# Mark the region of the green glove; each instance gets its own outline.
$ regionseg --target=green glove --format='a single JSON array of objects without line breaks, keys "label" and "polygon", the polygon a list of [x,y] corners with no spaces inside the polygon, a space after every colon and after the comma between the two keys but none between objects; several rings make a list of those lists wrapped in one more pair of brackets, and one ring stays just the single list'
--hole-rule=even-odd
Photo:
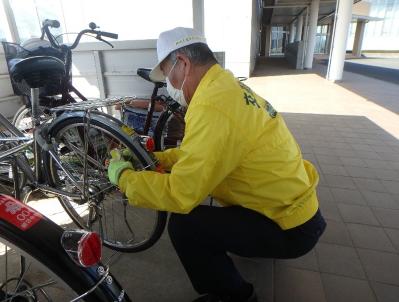
[{"label": "green glove", "polygon": [[120,176],[124,170],[129,169],[133,169],[132,163],[128,161],[123,160],[118,152],[112,149],[111,154],[112,158],[110,161],[108,168],[108,177],[111,183],[115,185],[118,185],[118,183]]}]

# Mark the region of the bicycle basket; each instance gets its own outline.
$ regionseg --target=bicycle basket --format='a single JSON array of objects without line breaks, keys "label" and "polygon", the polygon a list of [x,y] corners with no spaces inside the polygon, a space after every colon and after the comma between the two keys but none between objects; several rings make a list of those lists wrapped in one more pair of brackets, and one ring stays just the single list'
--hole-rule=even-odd
[{"label": "bicycle basket", "polygon": [[[61,51],[52,47],[41,47],[41,46],[36,49],[30,51],[24,48],[17,44],[8,42],[2,42],[3,47],[7,64],[8,70],[10,74],[10,78],[13,89],[15,95],[19,95],[30,96],[30,88],[23,80],[21,83],[14,81],[12,75],[10,71],[12,66],[19,62],[22,58],[23,59],[34,56],[50,56],[55,57],[61,60],[65,63],[65,58]],[[58,81],[53,82],[55,83],[50,83],[45,86],[40,88],[40,96],[50,96],[60,94],[62,93],[62,87]]]}]

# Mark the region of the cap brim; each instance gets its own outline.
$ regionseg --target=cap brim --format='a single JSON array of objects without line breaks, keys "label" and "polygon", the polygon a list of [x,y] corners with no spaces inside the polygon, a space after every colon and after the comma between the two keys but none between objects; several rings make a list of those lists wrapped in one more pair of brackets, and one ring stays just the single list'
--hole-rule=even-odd
[{"label": "cap brim", "polygon": [[165,81],[165,77],[160,67],[161,62],[157,64],[157,65],[153,67],[149,75],[150,79],[155,82],[161,82]]}]

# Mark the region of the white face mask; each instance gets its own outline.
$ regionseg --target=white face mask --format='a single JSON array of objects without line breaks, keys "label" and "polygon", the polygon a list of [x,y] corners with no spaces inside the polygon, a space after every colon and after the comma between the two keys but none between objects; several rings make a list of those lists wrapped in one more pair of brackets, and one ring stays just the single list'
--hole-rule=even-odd
[{"label": "white face mask", "polygon": [[170,96],[171,97],[181,105],[181,106],[186,107],[188,106],[187,102],[186,102],[184,94],[182,89],[184,85],[185,81],[185,77],[184,79],[180,89],[176,89],[171,83],[169,79],[169,76],[172,71],[174,68],[177,62],[177,59],[166,77],[167,89],[168,92]]}]

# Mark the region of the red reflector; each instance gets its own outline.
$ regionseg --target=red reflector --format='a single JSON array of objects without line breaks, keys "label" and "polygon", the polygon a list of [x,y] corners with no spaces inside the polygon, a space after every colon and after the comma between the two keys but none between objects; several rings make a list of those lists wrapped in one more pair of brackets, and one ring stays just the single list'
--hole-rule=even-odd
[{"label": "red reflector", "polygon": [[78,247],[78,257],[79,261],[82,266],[87,267],[97,264],[101,260],[102,250],[102,245],[100,237],[97,233],[92,233],[88,232],[79,240]]},{"label": "red reflector", "polygon": [[152,152],[155,150],[155,143],[153,139],[154,138],[148,137],[148,139],[146,141],[146,147],[147,151]]}]

